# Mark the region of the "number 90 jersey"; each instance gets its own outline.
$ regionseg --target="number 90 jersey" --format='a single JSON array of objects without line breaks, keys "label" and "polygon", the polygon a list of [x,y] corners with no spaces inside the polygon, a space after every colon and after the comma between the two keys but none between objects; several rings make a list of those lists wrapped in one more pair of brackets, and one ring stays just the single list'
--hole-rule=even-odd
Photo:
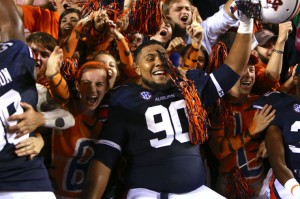
[{"label": "number 90 jersey", "polygon": [[270,123],[277,126],[282,130],[282,136],[284,141],[285,153],[285,157],[286,163],[288,167],[293,173],[298,182],[300,182],[300,130],[299,132],[300,126],[300,100],[297,99],[284,93],[276,92],[270,92],[259,98],[257,102],[253,103],[255,108],[260,108],[267,104],[271,104],[276,111],[275,119]]},{"label": "number 90 jersey", "polygon": [[35,107],[37,102],[37,94],[34,75],[35,65],[32,52],[26,44],[21,41],[13,40],[4,43],[0,43],[0,111],[0,163],[0,191],[50,191],[51,187],[48,179],[46,170],[44,168],[42,159],[37,157],[30,161],[29,162],[28,157],[17,157],[15,153],[15,144],[21,140],[26,139],[29,135],[22,136],[20,139],[15,139],[16,133],[7,133],[6,128],[8,125],[12,125],[16,124],[8,121],[6,118],[14,114],[19,114],[23,112],[20,102],[26,102]]}]

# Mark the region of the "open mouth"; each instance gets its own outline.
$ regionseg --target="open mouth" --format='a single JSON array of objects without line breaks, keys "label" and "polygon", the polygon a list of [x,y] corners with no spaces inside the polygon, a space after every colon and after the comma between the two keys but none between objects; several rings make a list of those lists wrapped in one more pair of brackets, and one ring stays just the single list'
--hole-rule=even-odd
[{"label": "open mouth", "polygon": [[87,102],[90,104],[92,104],[96,103],[97,100],[97,96],[88,96],[87,98]]},{"label": "open mouth", "polygon": [[74,28],[71,26],[65,26],[64,29],[64,31],[70,31]]},{"label": "open mouth", "polygon": [[240,83],[242,84],[241,85],[245,87],[249,87],[250,86],[252,82],[250,81],[244,81]]},{"label": "open mouth", "polygon": [[167,35],[167,31],[166,30],[162,30],[160,33],[160,35],[164,37],[165,36]]},{"label": "open mouth", "polygon": [[36,68],[41,68],[41,65],[40,64],[36,62],[35,65]]},{"label": "open mouth", "polygon": [[183,22],[187,22],[188,18],[188,16],[184,15],[186,16],[183,16],[179,19]]}]

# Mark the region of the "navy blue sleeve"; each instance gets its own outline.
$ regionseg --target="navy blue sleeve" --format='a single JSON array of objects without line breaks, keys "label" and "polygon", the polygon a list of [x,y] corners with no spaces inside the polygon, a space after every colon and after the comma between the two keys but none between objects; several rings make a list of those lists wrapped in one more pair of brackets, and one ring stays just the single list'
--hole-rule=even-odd
[{"label": "navy blue sleeve", "polygon": [[187,78],[194,81],[195,86],[202,100],[202,103],[206,106],[212,105],[218,98],[222,97],[233,87],[235,83],[239,80],[240,76],[235,72],[227,65],[223,64],[216,70],[212,73],[208,74],[200,70],[188,70],[186,74]]}]

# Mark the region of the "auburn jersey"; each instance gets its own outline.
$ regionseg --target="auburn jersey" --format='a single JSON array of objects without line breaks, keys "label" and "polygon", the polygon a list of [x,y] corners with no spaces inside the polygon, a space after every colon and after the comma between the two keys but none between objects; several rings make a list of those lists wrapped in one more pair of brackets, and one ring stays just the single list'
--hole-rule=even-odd
[{"label": "auburn jersey", "polygon": [[81,114],[75,117],[75,126],[65,130],[55,130],[53,134],[52,145],[52,158],[51,167],[49,168],[49,172],[52,180],[56,195],[58,196],[70,198],[79,198],[83,187],[83,183],[88,166],[89,163],[94,154],[94,149],[97,142],[96,141],[101,131],[102,122],[98,121],[95,117],[86,116]]},{"label": "auburn jersey", "polygon": [[[96,147],[95,159],[99,160],[107,166],[112,169],[122,152],[128,160],[128,168],[126,179],[128,188],[147,188],[158,192],[177,193],[181,193],[188,192],[197,188],[204,184],[206,178],[200,153],[199,145],[191,145],[189,137],[189,125],[185,101],[182,95],[178,89],[174,87],[164,91],[154,90],[148,90],[136,84],[130,84],[127,86],[121,86],[110,93],[108,120],[104,125],[100,138],[99,143]],[[239,77],[228,66],[224,65],[221,70],[209,76],[204,84],[199,84],[200,73],[188,74],[195,80],[198,90],[202,86],[202,102],[214,102],[219,96],[220,92],[218,84],[222,86],[222,92],[227,92]],[[228,76],[232,77],[229,81]]]},{"label": "auburn jersey", "polygon": [[284,93],[276,92],[270,92],[261,97],[258,101],[254,104],[256,108],[264,107],[264,104],[271,104],[276,111],[275,119],[270,123],[277,126],[282,130],[282,136],[284,141],[285,153],[285,157],[286,163],[288,167],[293,173],[298,182],[300,182],[300,130],[299,132],[300,126],[300,100],[297,99]]},{"label": "auburn jersey", "polygon": [[27,157],[17,157],[14,152],[15,150],[15,144],[29,137],[28,134],[16,140],[16,133],[7,133],[6,128],[11,125],[15,125],[17,123],[15,122],[6,121],[8,117],[14,114],[19,114],[23,112],[20,102],[26,102],[35,107],[37,102],[37,94],[34,75],[35,66],[35,62],[31,51],[27,45],[21,41],[11,40],[11,41],[0,43],[0,118],[1,121],[0,126],[0,191],[52,191],[47,172],[43,164],[43,161],[39,156],[30,161]]}]

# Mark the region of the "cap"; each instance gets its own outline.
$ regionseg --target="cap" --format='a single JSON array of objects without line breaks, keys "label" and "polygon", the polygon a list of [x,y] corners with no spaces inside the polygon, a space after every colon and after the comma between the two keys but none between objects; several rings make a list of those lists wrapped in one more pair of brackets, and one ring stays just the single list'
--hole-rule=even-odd
[{"label": "cap", "polygon": [[250,65],[254,65],[258,63],[259,61],[257,56],[251,53],[249,59],[248,64]]},{"label": "cap", "polygon": [[265,29],[262,29],[258,30],[255,34],[255,38],[257,42],[258,45],[261,46],[262,46],[267,43],[270,39],[277,38],[278,36],[274,34],[274,33],[269,30]]}]

